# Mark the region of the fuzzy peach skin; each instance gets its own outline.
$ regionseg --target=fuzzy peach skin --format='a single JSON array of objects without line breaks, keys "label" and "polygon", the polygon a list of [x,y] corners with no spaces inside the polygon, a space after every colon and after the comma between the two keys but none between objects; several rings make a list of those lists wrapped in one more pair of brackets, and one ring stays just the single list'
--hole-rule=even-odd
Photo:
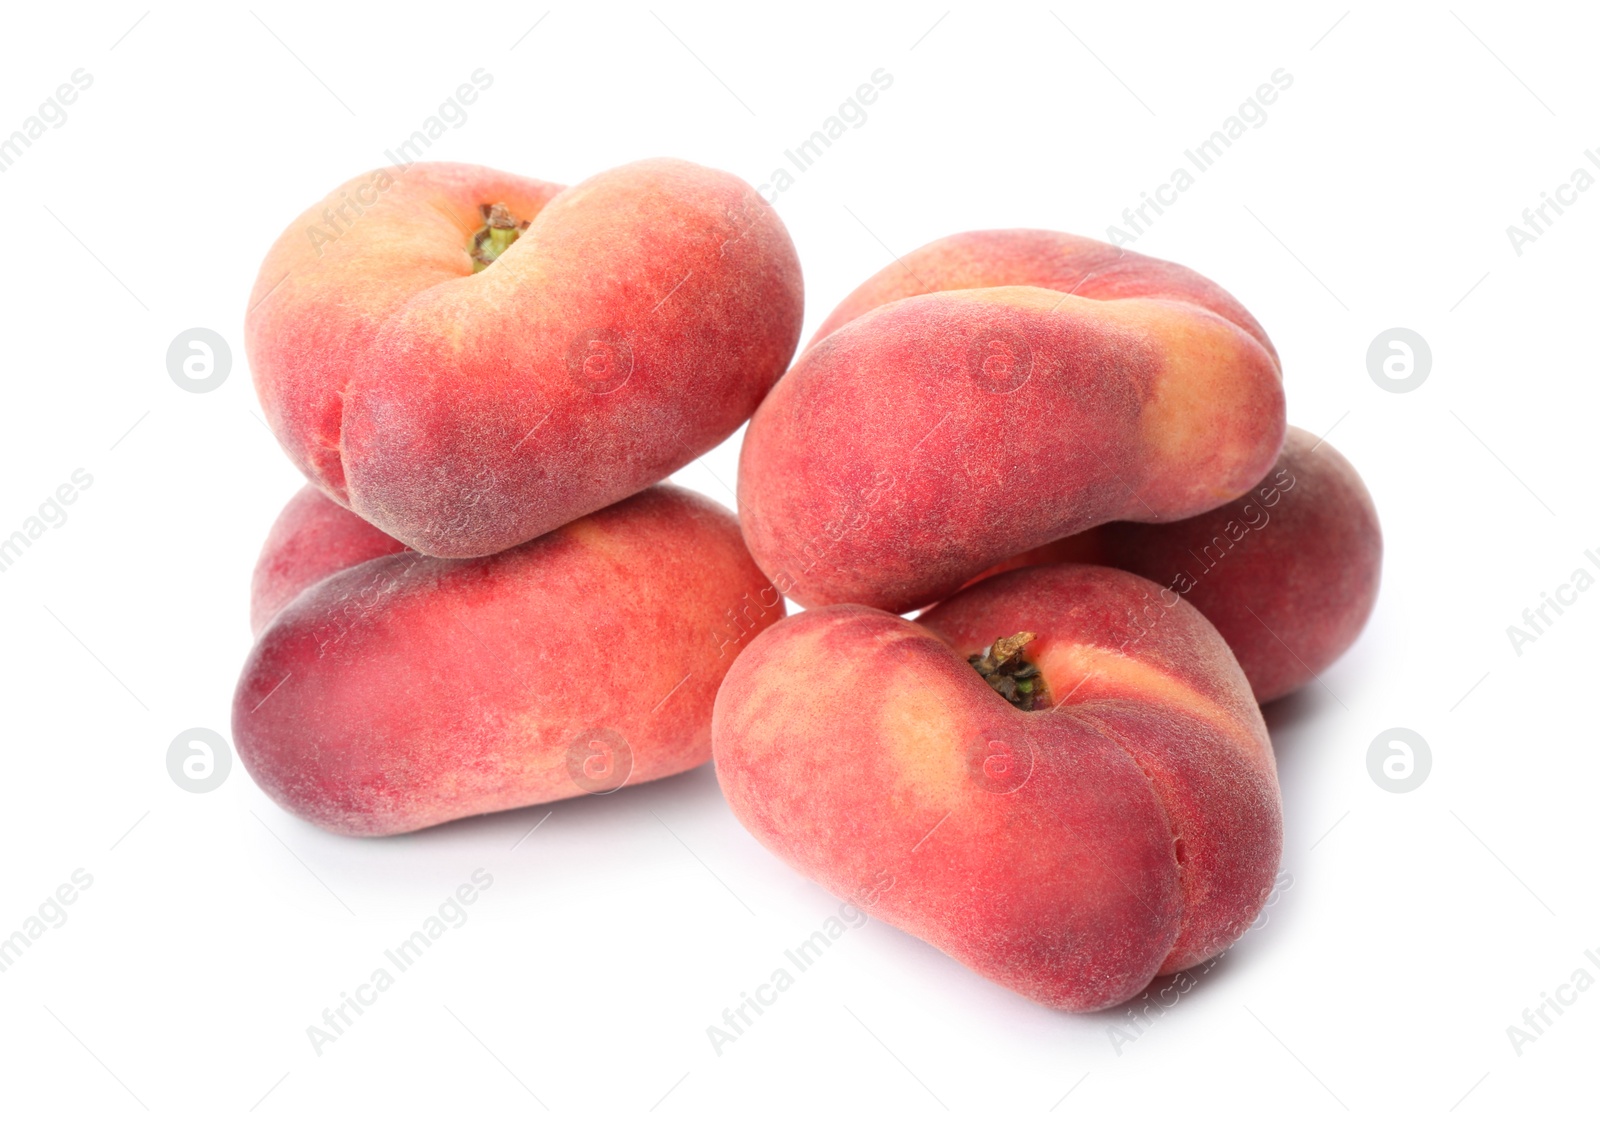
[{"label": "fuzzy peach skin", "polygon": [[391,835],[459,818],[646,782],[695,767],[709,759],[711,709],[717,686],[744,643],[783,614],[782,601],[747,556],[731,513],[689,492],[663,484],[514,549],[482,559],[435,559],[407,551],[361,562],[307,588],[271,620],[246,661],[233,702],[233,733],[240,757],[261,788],[288,811],[334,832],[351,835]]},{"label": "fuzzy peach skin", "polygon": [[[569,188],[469,165],[424,163],[360,175],[312,206],[280,235],[261,266],[246,318],[246,346],[266,418],[293,461],[324,492],[398,540],[429,555],[484,556],[520,543],[654,484],[724,439],[750,415],[794,353],[801,323],[803,286],[794,247],[773,209],[737,177],[684,162],[657,158],[615,168]],[[531,225],[489,266],[475,275],[470,250],[486,206],[497,202]]]},{"label": "fuzzy peach skin", "polygon": [[311,485],[306,485],[289,500],[269,531],[252,576],[250,612],[251,633],[259,635],[274,615],[305,589],[328,576],[366,560],[406,550],[406,546],[332,501]]},{"label": "fuzzy peach skin", "polygon": [[[1272,747],[1242,672],[1215,629],[1189,604],[1160,605],[1160,587],[1132,574],[1102,567],[1059,565],[1007,572],[963,591],[912,622],[876,609],[848,604],[811,610],[774,625],[747,648],[722,683],[712,721],[718,779],[737,817],[757,839],[797,870],[870,913],[933,944],[979,973],[1040,1003],[1076,1012],[1103,1009],[1135,996],[1157,975],[1181,970],[1219,953],[1247,929],[1270,890],[1281,850],[1281,812]],[[1025,630],[1037,633],[1025,654],[1039,666],[1051,707],[1025,712],[1009,705],[966,661],[996,640]]]},{"label": "fuzzy peach skin", "polygon": [[1129,570],[1166,586],[1164,597],[1183,596],[1211,621],[1231,647],[1261,704],[1287,695],[1316,678],[1355,642],[1374,608],[1381,576],[1382,536],[1374,503],[1355,468],[1325,440],[1291,426],[1277,463],[1243,498],[1199,516],[1169,525],[1113,523],[1028,552],[999,565],[992,572],[1058,561],[1090,562]]},{"label": "fuzzy peach skin", "polygon": [[757,562],[801,605],[855,602],[900,612],[930,603],[1009,556],[1111,520],[1174,521],[1238,497],[1269,468],[1284,436],[1284,402],[1278,362],[1258,324],[1224,292],[1189,270],[1081,238],[1041,231],[990,231],[953,236],[913,252],[848,298],[756,412],[742,446],[738,491],[742,527]]}]

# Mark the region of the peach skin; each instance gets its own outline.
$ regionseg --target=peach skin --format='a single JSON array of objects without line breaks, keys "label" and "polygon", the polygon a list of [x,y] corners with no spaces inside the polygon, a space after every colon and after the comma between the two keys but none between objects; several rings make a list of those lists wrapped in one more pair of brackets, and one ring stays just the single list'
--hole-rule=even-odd
[{"label": "peach skin", "polygon": [[731,513],[683,489],[662,484],[509,551],[479,559],[436,559],[409,551],[370,558],[311,585],[273,616],[248,657],[234,697],[233,733],[240,758],[261,788],[286,810],[333,832],[364,836],[398,834],[459,818],[633,785],[696,767],[709,759],[711,709],[717,686],[744,642],[784,614],[782,601],[748,557]]},{"label": "peach skin", "polygon": [[1382,537],[1374,502],[1354,468],[1330,444],[1291,426],[1277,463],[1245,496],[1216,510],[1173,524],[1112,523],[1012,558],[990,572],[1059,561],[1091,562],[1128,570],[1166,586],[1166,596],[1181,595],[1200,610],[1228,642],[1261,704],[1285,696],[1316,678],[1355,642],[1374,608],[1381,575]]},{"label": "peach skin", "polygon": [[423,163],[361,175],[312,206],[281,235],[263,262],[246,317],[246,346],[265,416],[292,460],[325,493],[407,546],[434,556],[482,556],[516,545],[656,483],[729,436],[752,412],[793,355],[802,315],[801,274],[792,243],[772,208],[739,178],[681,161],[657,159],[605,171],[570,189],[470,165]]},{"label": "peach skin", "polygon": [[289,500],[269,531],[252,576],[250,613],[251,631],[258,636],[274,615],[305,589],[328,576],[368,559],[404,551],[405,546],[331,500],[312,485],[306,485]]},{"label": "peach skin", "polygon": [[713,713],[713,745],[718,778],[735,814],[757,839],[801,873],[864,909],[938,947],[980,974],[1045,1005],[1073,1011],[1101,1010],[1137,995],[1155,976],[1184,969],[1217,954],[1245,931],[1270,893],[1281,849],[1281,813],[1272,747],[1243,673],[1215,629],[1187,602],[1162,605],[1159,586],[1121,570],[1060,564],[1002,574],[962,591],[912,622],[866,606],[842,605],[811,610],[777,624],[752,642],[723,681]]},{"label": "peach skin", "polygon": [[847,298],[755,413],[742,446],[738,492],[742,527],[756,561],[801,605],[856,602],[900,613],[930,603],[1007,557],[1111,520],[1174,521],[1238,497],[1269,468],[1283,439],[1284,401],[1277,359],[1258,324],[1222,290],[1191,271],[1085,239],[1042,231],[990,231],[953,236],[913,252]]}]

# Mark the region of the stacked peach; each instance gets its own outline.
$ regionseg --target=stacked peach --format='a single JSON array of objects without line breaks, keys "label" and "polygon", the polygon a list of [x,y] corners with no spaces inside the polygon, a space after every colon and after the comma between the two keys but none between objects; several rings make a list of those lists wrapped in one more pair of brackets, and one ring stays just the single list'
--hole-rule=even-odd
[{"label": "stacked peach", "polygon": [[[1249,927],[1271,891],[1283,839],[1275,763],[1259,705],[1313,680],[1356,639],[1375,600],[1382,543],[1372,502],[1351,466],[1323,441],[1287,426],[1279,358],[1258,322],[1224,290],[1190,270],[1083,238],[1038,231],[972,232],[909,253],[845,299],[787,373],[802,310],[799,269],[783,226],[746,184],[679,161],[645,161],[567,189],[473,167],[419,164],[363,195],[354,180],[307,215],[363,199],[338,240],[311,242],[293,225],[271,251],[251,299],[247,336],[258,389],[275,433],[310,481],[273,527],[253,580],[251,621],[258,635],[234,699],[238,751],[261,787],[292,812],[343,834],[380,835],[659,778],[714,760],[727,801],[753,835],[805,875],[1023,995],[1063,1010],[1100,1010],[1225,949]],[[738,477],[739,517],[660,481],[750,419]],[[784,620],[785,595],[808,610]]]},{"label": "stacked peach", "polygon": [[409,831],[455,818],[601,791],[681,772],[709,759],[711,704],[739,646],[785,610],[747,553],[731,513],[660,481],[725,438],[745,420],[783,371],[798,341],[802,303],[799,263],[780,220],[746,183],[678,160],[651,160],[602,173],[572,189],[467,165],[421,164],[359,176],[310,208],[271,247],[251,296],[245,334],[257,390],[274,433],[312,485],[292,499],[269,536],[253,581],[251,619],[258,636],[234,695],[234,740],[253,777],[284,808],[334,831],[365,836]]},{"label": "stacked peach", "polygon": [[[1260,326],[1229,294],[1189,270],[1085,239],[1033,230],[959,234],[909,254],[849,295],[754,414],[741,452],[740,519],[756,563],[808,611],[766,630],[732,668],[717,698],[712,737],[718,774],[733,811],[760,840],[800,871],[1019,993],[1064,1010],[1094,1010],[1131,999],[1157,975],[1182,970],[1222,951],[1255,919],[1273,884],[1283,836],[1275,766],[1258,704],[1306,683],[1354,641],[1375,600],[1381,545],[1374,509],[1355,471],[1325,443],[1286,427],[1278,357]],[[893,615],[934,603],[914,623]]]},{"label": "stacked peach", "polygon": [[251,616],[264,621],[234,696],[234,734],[241,756],[260,786],[287,809],[330,830],[353,835],[391,835],[466,816],[621,788],[698,767],[710,757],[710,712],[719,684],[744,641],[783,615],[781,600],[720,636],[715,626],[742,597],[758,598],[768,585],[743,548],[735,518],[716,504],[672,485],[659,485],[510,550],[476,559],[434,559],[406,549],[308,487],[280,515],[257,567]]}]

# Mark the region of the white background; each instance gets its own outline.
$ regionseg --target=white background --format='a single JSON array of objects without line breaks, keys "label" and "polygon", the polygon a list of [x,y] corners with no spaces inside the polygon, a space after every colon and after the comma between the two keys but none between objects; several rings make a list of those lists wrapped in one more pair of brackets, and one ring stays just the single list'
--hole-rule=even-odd
[{"label": "white background", "polygon": [[[15,128],[77,67],[93,87],[0,178],[5,407],[0,413],[0,537],[81,467],[95,482],[0,580],[6,758],[0,812],[0,936],[82,867],[94,884],[0,979],[0,1115],[33,1118],[489,1118],[654,1113],[682,1118],[1188,1115],[1483,1118],[1591,1101],[1600,993],[1586,992],[1520,1057],[1505,1032],[1600,947],[1594,868],[1596,591],[1517,655],[1505,631],[1600,547],[1594,499],[1596,189],[1517,256],[1505,231],[1600,146],[1592,78],[1596,25],[1574,6],[1190,5],[817,5],[636,8],[261,2],[261,6],[8,5],[0,38],[0,132]],[[903,252],[960,229],[1033,225],[1100,236],[1281,66],[1294,85],[1134,246],[1208,273],[1257,314],[1283,355],[1291,422],[1329,437],[1366,476],[1387,536],[1383,591],[1367,633],[1318,685],[1269,710],[1284,792],[1286,889],[1254,932],[1135,1042],[1112,1045],[1118,1014],[1068,1016],[1031,1005],[882,923],[851,931],[720,1058],[705,1033],[840,904],[766,854],[728,813],[710,769],[596,799],[520,811],[381,842],[335,838],[279,811],[239,767],[217,792],[189,795],[167,777],[167,744],[193,725],[227,732],[233,680],[248,648],[247,581],[263,533],[299,481],[259,418],[240,343],[247,293],[264,250],[304,205],[383,158],[479,66],[495,83],[430,153],[566,183],[638,157],[674,154],[761,182],[878,67],[894,78],[868,115],[776,201],[806,269],[808,335],[845,292]],[[451,932],[319,1058],[305,1030],[480,866],[495,883]],[[1421,332],[1434,352],[1431,377],[1413,393],[1387,393],[1367,375],[1368,343],[1394,325]],[[1411,794],[1386,793],[1367,774],[1368,743],[1393,725],[1417,730],[1433,748],[1432,774]],[[164,367],[168,342],[199,325],[233,344],[234,372],[215,393],[186,393]],[[676,478],[730,505],[737,437]]]}]

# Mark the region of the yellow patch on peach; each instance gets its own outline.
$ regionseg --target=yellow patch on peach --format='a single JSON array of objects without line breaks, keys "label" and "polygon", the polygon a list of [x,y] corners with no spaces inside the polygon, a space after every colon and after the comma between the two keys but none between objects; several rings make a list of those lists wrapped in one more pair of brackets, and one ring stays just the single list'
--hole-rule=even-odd
[{"label": "yellow patch on peach", "polygon": [[588,520],[577,520],[554,532],[552,537],[564,537],[574,544],[609,557],[614,557],[623,552],[624,546],[606,528],[599,526]]},{"label": "yellow patch on peach", "polygon": [[848,690],[847,673],[828,652],[825,633],[795,629],[790,634],[790,643],[776,660],[764,655],[771,663],[763,674],[742,679],[747,694],[741,701],[741,719],[747,723],[749,744],[761,747],[750,755],[756,761],[769,750],[776,753],[789,737],[805,735],[805,729],[796,730],[808,721],[807,710],[796,711],[788,702],[793,697],[794,683],[803,682],[819,696],[832,697],[837,692]]},{"label": "yellow patch on peach", "polygon": [[[964,291],[967,300],[1027,309],[1099,324],[1101,328],[1117,334],[1131,352],[1157,357],[1157,376],[1140,386],[1144,398],[1138,420],[1139,441],[1147,454],[1150,475],[1160,479],[1175,476],[1210,481],[1205,487],[1184,489],[1191,502],[1202,495],[1218,505],[1239,493],[1241,472],[1252,472],[1260,455],[1255,441],[1231,439],[1241,420],[1230,413],[1238,400],[1240,379],[1271,376],[1276,370],[1267,352],[1240,328],[1214,314],[1173,301],[1138,297],[1104,301],[1032,286],[1001,286]],[[1134,499],[1128,517],[1146,518],[1150,508]]]},{"label": "yellow patch on peach", "polygon": [[[1186,466],[1187,475],[1215,481],[1202,492],[1220,504],[1238,493],[1236,478],[1240,470],[1251,470],[1260,454],[1254,443],[1231,440],[1239,422],[1228,413],[1237,399],[1240,380],[1264,376],[1272,369],[1267,353],[1240,329],[1218,317],[1198,311],[1177,315],[1171,303],[1134,299],[1103,304],[1103,314],[1151,335],[1153,351],[1163,357],[1161,374],[1150,386],[1152,394],[1139,414],[1142,444],[1149,454],[1152,475],[1170,474],[1175,466]],[[1216,465],[1213,471],[1197,472],[1194,465]],[[1247,369],[1259,366],[1259,374]]]},{"label": "yellow patch on peach", "polygon": [[1118,650],[1090,644],[1058,642],[1043,639],[1030,652],[1052,694],[1053,702],[1058,706],[1110,698],[1117,700],[1141,700],[1164,703],[1207,721],[1233,739],[1261,747],[1254,728],[1241,721],[1224,706],[1148,662],[1137,660]]},{"label": "yellow patch on peach", "polygon": [[948,805],[967,790],[962,750],[962,728],[951,714],[938,689],[919,681],[913,668],[903,668],[884,685],[884,697],[893,700],[878,714],[877,744],[887,747],[893,754],[893,770],[907,798],[926,805]]},{"label": "yellow patch on peach", "polygon": [[503,753],[499,759],[505,771],[525,777],[554,776],[563,769],[565,758],[565,738],[574,732],[569,720],[553,719],[548,712],[548,700],[540,698],[529,698],[525,710],[508,721],[511,742],[518,746],[516,753]]}]

